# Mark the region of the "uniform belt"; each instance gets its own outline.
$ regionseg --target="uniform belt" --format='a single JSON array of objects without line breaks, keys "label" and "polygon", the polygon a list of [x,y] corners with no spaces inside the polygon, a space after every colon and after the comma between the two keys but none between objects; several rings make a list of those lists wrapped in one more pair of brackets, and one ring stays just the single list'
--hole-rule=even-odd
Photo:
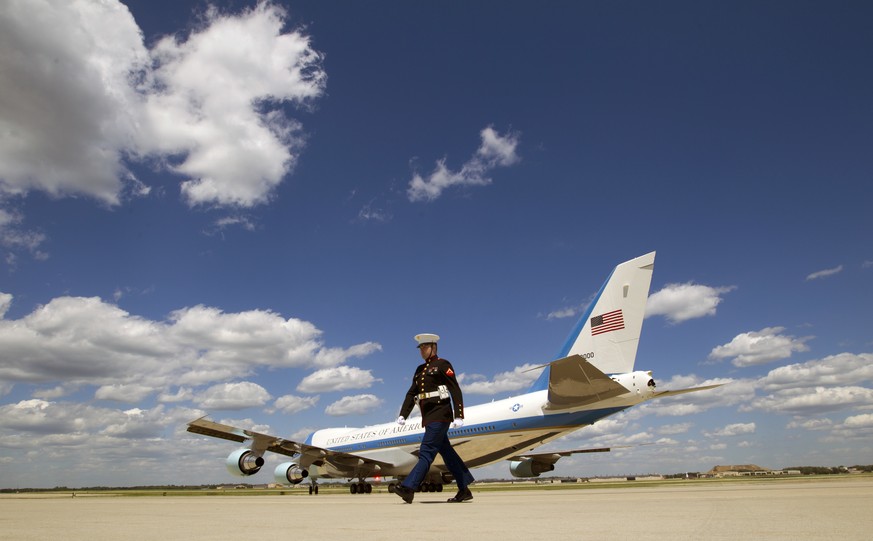
[{"label": "uniform belt", "polygon": [[419,400],[441,396],[439,391],[431,391],[433,392],[421,393],[417,395],[417,396]]}]

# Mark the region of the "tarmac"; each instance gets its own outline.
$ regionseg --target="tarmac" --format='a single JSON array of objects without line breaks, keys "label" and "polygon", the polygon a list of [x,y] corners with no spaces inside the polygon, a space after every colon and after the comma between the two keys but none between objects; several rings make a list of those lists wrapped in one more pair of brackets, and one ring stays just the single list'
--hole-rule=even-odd
[{"label": "tarmac", "polygon": [[710,482],[629,486],[614,488],[511,490],[490,491],[473,487],[474,501],[461,504],[444,503],[453,492],[419,493],[411,506],[388,492],[365,495],[346,494],[239,496],[133,496],[7,494],[0,496],[0,540],[43,540],[96,541],[184,539],[188,541],[245,539],[384,540],[392,539],[502,541],[556,539],[616,540],[633,538],[682,540],[755,539],[809,539],[870,540],[873,529],[873,477],[842,477],[836,479]]}]

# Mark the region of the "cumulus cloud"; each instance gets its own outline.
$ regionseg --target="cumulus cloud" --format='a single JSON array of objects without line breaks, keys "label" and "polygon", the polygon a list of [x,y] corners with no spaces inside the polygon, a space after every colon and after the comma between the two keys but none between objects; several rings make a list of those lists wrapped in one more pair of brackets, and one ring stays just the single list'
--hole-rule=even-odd
[{"label": "cumulus cloud", "polygon": [[[379,351],[380,345],[367,342],[347,349],[326,347],[317,328],[311,323],[261,310],[227,313],[215,308],[200,306],[174,311],[166,321],[154,321],[131,314],[96,297],[59,297],[19,319],[0,319],[0,381],[38,383],[61,381],[68,387],[87,385],[98,386],[95,398],[127,401],[139,399],[150,393],[160,393],[164,401],[182,400],[190,396],[192,387],[244,377],[259,368],[318,367]],[[13,299],[6,294],[0,300],[8,306]]]},{"label": "cumulus cloud", "polygon": [[739,367],[745,367],[763,364],[787,358],[794,352],[802,352],[810,350],[804,343],[813,337],[796,337],[784,335],[785,327],[770,327],[757,331],[749,332],[738,335],[729,343],[714,348],[709,355],[710,359],[720,360],[732,358],[732,365]]},{"label": "cumulus cloud", "polygon": [[238,410],[253,407],[259,407],[264,405],[273,397],[261,386],[251,382],[239,382],[214,385],[194,398],[200,407],[209,410]]},{"label": "cumulus cloud", "polygon": [[[24,228],[20,225],[23,220],[23,215],[18,211],[12,208],[2,197],[2,176],[0,176],[0,247],[7,248],[12,259],[7,261],[10,267],[14,267],[14,253],[20,250],[28,251],[35,259],[43,260],[49,257],[41,248],[46,239],[45,235],[37,231]],[[2,134],[0,134],[0,142],[2,142]]]},{"label": "cumulus cloud", "polygon": [[[0,121],[0,192],[19,194],[35,189],[57,196],[72,193],[84,194],[111,204],[118,203],[123,184],[130,176],[122,162],[124,152],[135,145],[135,129],[142,106],[132,76],[146,67],[150,61],[140,30],[126,6],[116,1],[101,2],[46,0],[39,2],[9,0],[0,13],[0,50],[8,52],[0,56],[0,69],[5,75],[0,81]],[[33,29],[52,29],[47,32]]]},{"label": "cumulus cloud", "polygon": [[747,434],[751,434],[755,433],[756,427],[756,423],[753,422],[749,423],[738,423],[726,425],[720,429],[710,432],[704,431],[704,435],[708,437],[726,437]]},{"label": "cumulus cloud", "polygon": [[290,415],[312,408],[317,404],[319,397],[301,397],[293,395],[285,395],[278,398],[274,403],[275,410]]},{"label": "cumulus cloud", "polygon": [[546,315],[546,320],[560,319],[564,319],[576,316],[580,311],[584,307],[580,306],[572,306],[570,307],[566,307],[552,311]]},{"label": "cumulus cloud", "polygon": [[297,387],[297,391],[310,393],[347,390],[351,389],[368,388],[374,383],[382,380],[374,378],[370,370],[365,370],[355,367],[339,366],[331,368],[319,370],[305,377]]},{"label": "cumulus cloud", "polygon": [[657,432],[661,434],[668,435],[674,435],[678,434],[687,433],[693,425],[692,423],[678,423],[676,424],[664,425],[657,428]]},{"label": "cumulus cloud", "polygon": [[819,386],[814,388],[800,388],[780,390],[766,396],[754,399],[748,404],[741,406],[740,411],[747,412],[757,410],[761,410],[769,412],[793,414],[799,416],[809,416],[834,411],[859,407],[868,407],[873,406],[873,389],[858,386],[828,387]]},{"label": "cumulus cloud", "polygon": [[282,102],[305,102],[321,95],[326,77],[320,66],[322,56],[312,49],[308,38],[299,32],[283,33],[284,11],[277,6],[265,2],[239,15],[229,16],[212,9],[207,14],[207,26],[181,41],[175,36],[168,36],[159,41],[150,53],[155,65],[146,92],[145,114],[151,129],[142,134],[143,149],[165,156],[185,153],[185,159],[170,168],[189,179],[182,183],[182,192],[191,204],[209,204],[251,206],[264,202],[293,165],[302,146],[299,123],[287,117],[278,104]]},{"label": "cumulus cloud", "polygon": [[122,384],[104,385],[98,388],[94,395],[96,399],[107,400],[130,403],[137,403],[154,393],[154,388],[150,386],[133,383],[129,384]]},{"label": "cumulus cloud", "polygon": [[491,380],[487,380],[484,376],[475,374],[462,374],[458,378],[464,392],[470,394],[478,394],[493,395],[499,393],[529,388],[542,372],[541,370],[530,370],[540,365],[528,364],[515,367],[512,371],[499,373]]},{"label": "cumulus cloud", "polygon": [[786,426],[786,428],[793,429],[800,428],[813,431],[829,429],[833,427],[833,421],[826,418],[822,418],[820,419],[796,420],[789,422]]},{"label": "cumulus cloud", "polygon": [[13,297],[11,294],[0,292],[0,319],[3,319],[11,305]]},{"label": "cumulus cloud", "polygon": [[672,323],[676,324],[688,320],[708,316],[714,316],[718,305],[722,302],[722,295],[736,289],[736,286],[715,287],[696,284],[690,282],[682,284],[669,284],[659,291],[649,296],[646,308],[646,317],[657,315],[663,315]]},{"label": "cumulus cloud", "polygon": [[340,416],[356,414],[366,414],[382,405],[383,400],[371,394],[364,394],[344,397],[328,406],[325,410],[325,413],[332,416]]},{"label": "cumulus cloud", "polygon": [[834,268],[826,269],[809,274],[806,278],[807,282],[808,281],[824,278],[840,273],[843,269],[843,265],[840,265]]},{"label": "cumulus cloud", "polygon": [[843,426],[850,428],[873,428],[873,414],[862,414],[860,415],[852,416],[845,419]]},{"label": "cumulus cloud", "polygon": [[462,167],[460,171],[454,172],[448,169],[445,159],[439,160],[436,165],[436,169],[426,178],[416,173],[410,182],[407,192],[409,200],[413,202],[426,201],[432,201],[440,197],[445,189],[455,186],[481,186],[490,184],[492,180],[486,176],[495,168],[509,166],[517,163],[520,159],[516,152],[520,136],[516,133],[512,133],[502,136],[491,127],[487,127],[480,132],[482,142],[475,154]]},{"label": "cumulus cloud", "polygon": [[[126,6],[116,0],[93,2],[82,0],[8,0],[0,14],[0,49],[8,53],[0,56],[0,168],[0,193],[19,195],[36,189],[56,196],[82,194],[116,206],[126,197],[148,193],[127,167],[125,161],[152,159],[182,176],[181,192],[190,204],[250,206],[265,202],[294,164],[303,144],[299,122],[285,116],[283,103],[306,105],[323,93],[326,79],[319,53],[312,48],[308,37],[298,31],[284,32],[285,10],[270,2],[259,2],[256,7],[231,15],[210,8],[196,31],[161,38],[150,51],[144,44],[142,33]],[[34,32],[35,28],[51,28],[51,32]]]},{"label": "cumulus cloud", "polygon": [[852,384],[859,384],[873,381],[873,354],[865,353],[860,354],[843,353],[829,356],[822,359],[782,366],[772,370],[760,380],[764,390],[771,391],[802,386],[807,387],[830,385],[834,386]]},{"label": "cumulus cloud", "polygon": [[12,404],[0,406],[0,428],[10,429],[37,435],[64,434],[79,442],[79,438],[100,433],[118,437],[131,438],[154,437],[178,419],[174,412],[168,412],[160,405],[149,410],[133,409],[123,411],[76,403],[54,402],[36,399],[31,399]]}]

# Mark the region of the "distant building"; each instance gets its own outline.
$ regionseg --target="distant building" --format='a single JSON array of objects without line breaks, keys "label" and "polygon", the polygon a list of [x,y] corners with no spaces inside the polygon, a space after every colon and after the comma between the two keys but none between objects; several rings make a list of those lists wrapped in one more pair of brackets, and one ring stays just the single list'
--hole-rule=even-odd
[{"label": "distant building", "polygon": [[747,464],[743,465],[716,465],[706,474],[711,476],[718,477],[747,476],[770,475],[774,473],[773,471],[753,464]]}]

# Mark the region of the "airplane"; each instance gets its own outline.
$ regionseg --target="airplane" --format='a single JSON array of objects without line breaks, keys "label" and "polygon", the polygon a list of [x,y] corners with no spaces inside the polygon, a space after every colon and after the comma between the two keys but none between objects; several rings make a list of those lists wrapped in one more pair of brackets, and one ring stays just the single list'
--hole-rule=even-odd
[{"label": "airplane", "polygon": [[[716,388],[719,384],[676,390],[658,390],[651,371],[633,371],[654,265],[655,251],[616,266],[572,331],[556,359],[539,367],[543,371],[527,391],[516,396],[466,408],[463,427],[451,428],[448,433],[453,446],[470,469],[508,460],[511,476],[530,479],[553,470],[560,458],[578,453],[609,452],[610,447],[534,453],[534,449],[647,400]],[[295,485],[309,478],[309,494],[318,494],[318,478],[342,478],[359,481],[350,485],[351,494],[372,493],[370,478],[389,477],[402,481],[417,462],[417,452],[424,432],[420,417],[412,416],[403,426],[393,422],[360,428],[329,428],[316,431],[300,442],[218,423],[203,417],[188,423],[188,432],[246,444],[226,457],[226,467],[231,474],[246,477],[258,473],[264,464],[266,451],[292,457],[275,468],[274,477],[278,484]],[[444,484],[454,480],[438,455],[418,490],[426,492],[441,492]],[[392,481],[387,487],[391,493],[396,485]]]}]

